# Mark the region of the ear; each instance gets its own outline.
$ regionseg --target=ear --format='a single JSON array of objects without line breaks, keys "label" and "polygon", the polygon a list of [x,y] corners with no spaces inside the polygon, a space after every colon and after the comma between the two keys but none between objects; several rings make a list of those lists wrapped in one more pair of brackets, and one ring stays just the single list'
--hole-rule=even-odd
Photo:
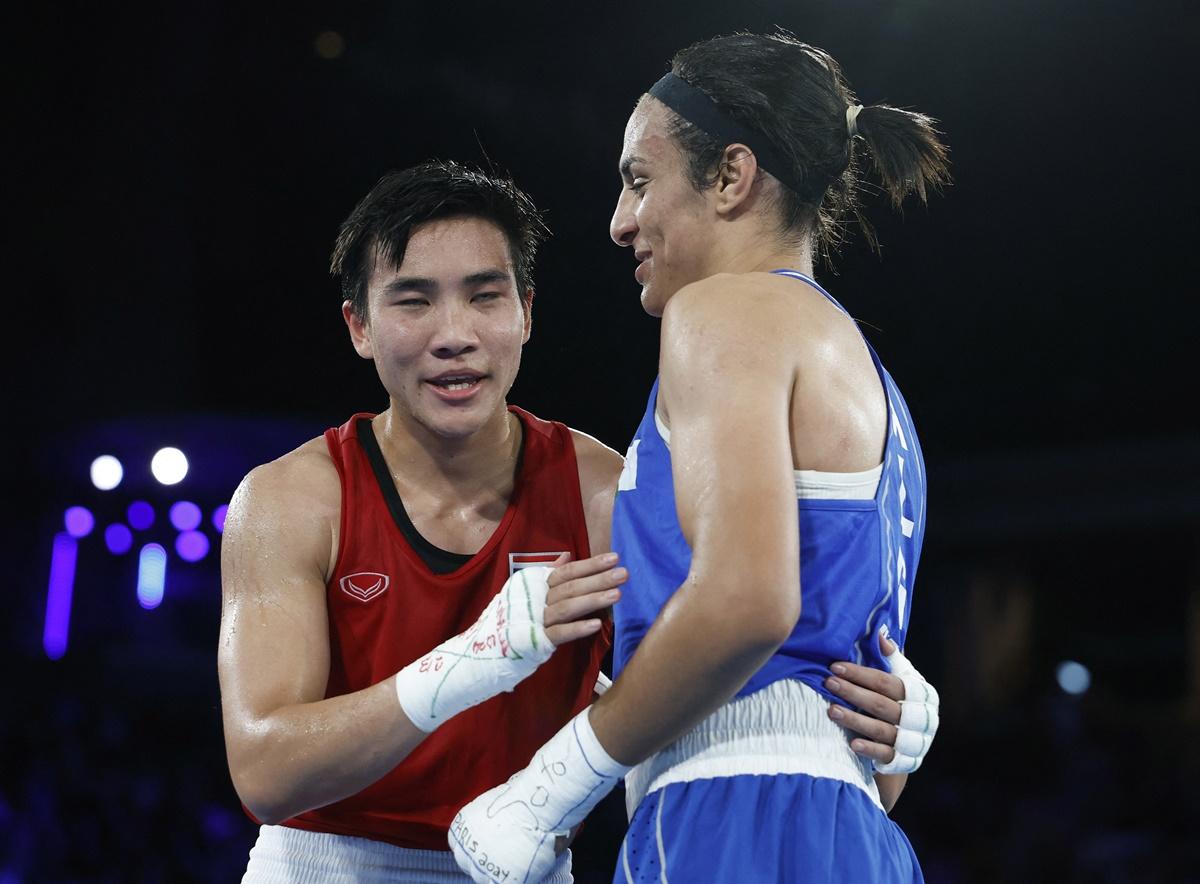
[{"label": "ear", "polygon": [[531,314],[534,295],[534,289],[530,286],[526,291],[526,296],[522,301],[522,308],[524,316],[524,329],[522,343],[523,345],[529,341],[531,336],[532,320]]},{"label": "ear", "polygon": [[746,145],[735,143],[728,146],[723,153],[718,171],[715,193],[717,200],[716,210],[719,215],[728,215],[743,207],[750,196],[756,180],[758,169],[757,158]]},{"label": "ear", "polygon": [[364,318],[360,317],[349,300],[345,300],[342,305],[342,314],[348,329],[353,346],[360,357],[367,359],[373,359],[373,348],[371,343],[369,326]]}]

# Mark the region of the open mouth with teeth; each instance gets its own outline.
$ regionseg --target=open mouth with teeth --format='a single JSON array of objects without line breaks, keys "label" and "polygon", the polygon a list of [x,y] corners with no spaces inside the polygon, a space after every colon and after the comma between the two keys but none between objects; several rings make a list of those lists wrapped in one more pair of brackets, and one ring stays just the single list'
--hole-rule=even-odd
[{"label": "open mouth with teeth", "polygon": [[449,373],[433,378],[428,379],[428,383],[435,388],[439,396],[445,399],[459,398],[470,395],[487,376],[469,371],[468,373]]},{"label": "open mouth with teeth", "polygon": [[480,378],[473,377],[471,378],[447,379],[438,379],[430,382],[434,385],[447,390],[462,390],[467,389],[475,385],[479,382]]}]

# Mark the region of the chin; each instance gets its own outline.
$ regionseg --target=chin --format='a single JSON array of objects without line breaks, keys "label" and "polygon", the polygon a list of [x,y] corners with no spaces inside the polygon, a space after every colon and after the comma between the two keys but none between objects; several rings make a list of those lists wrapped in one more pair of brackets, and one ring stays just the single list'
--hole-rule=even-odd
[{"label": "chin", "polygon": [[656,317],[661,317],[665,304],[660,301],[652,285],[648,285],[643,287],[640,297],[641,304],[644,310],[648,315]]},{"label": "chin", "polygon": [[448,439],[465,439],[479,432],[488,422],[491,412],[473,408],[468,410],[464,409],[460,413],[446,414],[427,414],[422,422],[430,432],[442,438]]},{"label": "chin", "polygon": [[408,424],[411,432],[424,433],[448,441],[467,439],[486,425],[490,412],[483,408],[476,407],[452,410],[429,406],[424,403],[393,399],[392,403],[403,422]]}]

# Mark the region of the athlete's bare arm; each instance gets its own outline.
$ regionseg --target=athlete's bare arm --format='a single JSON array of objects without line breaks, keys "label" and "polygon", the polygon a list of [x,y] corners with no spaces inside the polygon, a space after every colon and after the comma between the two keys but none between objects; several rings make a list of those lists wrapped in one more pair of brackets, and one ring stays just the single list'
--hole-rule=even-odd
[{"label": "athlete's bare arm", "polygon": [[222,546],[223,603],[218,662],[229,768],[239,797],[261,821],[271,824],[352,794],[383,776],[426,736],[405,717],[389,680],[349,695],[324,699],[330,665],[325,585],[334,561],[341,492],[337,473],[319,438],[276,461],[256,469],[241,483],[230,505]]},{"label": "athlete's bare arm", "polygon": [[623,459],[620,454],[587,434],[572,430],[580,481],[581,492],[587,525],[590,550],[593,555],[610,550],[611,544],[611,522],[616,490],[623,464]]},{"label": "athlete's bare arm", "polygon": [[[354,794],[386,774],[427,735],[408,719],[399,703],[393,677],[351,694],[325,699],[330,657],[325,587],[335,565],[340,497],[339,478],[320,438],[272,463],[256,469],[243,481],[229,507],[222,549],[223,604],[218,659],[227,754],[234,785],[242,801],[262,822],[273,823]],[[545,610],[546,636],[556,645],[595,631],[577,623],[612,603],[604,594],[612,580],[603,561],[595,558],[566,565],[556,572],[557,600]]]},{"label": "athlete's bare arm", "polygon": [[620,763],[635,763],[658,750],[730,699],[788,637],[800,614],[798,517],[792,482],[793,459],[789,436],[790,395],[795,381],[795,340],[781,333],[780,304],[729,277],[717,277],[679,291],[669,303],[663,317],[660,391],[669,409],[674,484],[681,529],[693,552],[688,578],[663,609],[618,682],[593,707],[590,720],[601,743]]}]

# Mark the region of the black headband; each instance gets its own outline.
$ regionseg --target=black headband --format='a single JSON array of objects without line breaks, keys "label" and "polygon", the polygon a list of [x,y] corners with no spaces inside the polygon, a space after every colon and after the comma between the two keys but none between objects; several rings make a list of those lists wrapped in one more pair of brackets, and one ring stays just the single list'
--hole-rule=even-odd
[{"label": "black headband", "polygon": [[803,193],[798,184],[787,171],[791,166],[777,152],[764,135],[738,123],[725,114],[714,101],[701,91],[674,74],[669,72],[652,86],[649,93],[679,115],[725,145],[736,143],[745,144],[755,155],[759,166],[796,193]]}]

